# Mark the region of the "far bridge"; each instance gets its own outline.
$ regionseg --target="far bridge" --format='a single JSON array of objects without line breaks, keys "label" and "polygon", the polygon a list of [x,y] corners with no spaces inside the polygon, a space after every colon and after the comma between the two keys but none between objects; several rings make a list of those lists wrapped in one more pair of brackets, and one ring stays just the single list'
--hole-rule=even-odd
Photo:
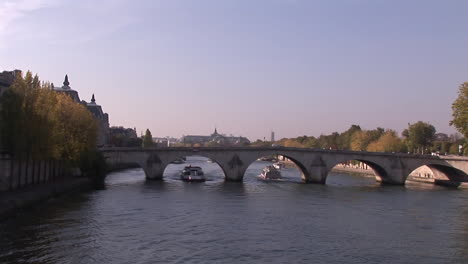
[{"label": "far bridge", "polygon": [[225,181],[242,181],[247,168],[259,158],[281,155],[291,160],[300,169],[303,182],[324,184],[330,171],[335,165],[352,160],[360,161],[368,165],[373,171],[377,180],[385,184],[404,185],[407,178],[411,172],[424,165],[430,168],[434,175],[435,181],[457,183],[468,182],[468,158],[456,156],[437,156],[391,153],[347,151],[280,147],[200,147],[196,148],[188,147],[150,148],[118,148],[104,148],[100,149],[110,167],[113,168],[123,164],[137,164],[143,169],[148,180],[162,180],[165,168],[173,161],[189,156],[203,156],[208,158],[219,165],[224,173]]}]

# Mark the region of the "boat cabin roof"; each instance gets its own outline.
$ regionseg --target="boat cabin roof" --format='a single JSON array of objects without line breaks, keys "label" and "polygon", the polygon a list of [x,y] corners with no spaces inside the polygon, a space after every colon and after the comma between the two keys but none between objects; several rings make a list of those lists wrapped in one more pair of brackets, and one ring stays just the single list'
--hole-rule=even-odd
[{"label": "boat cabin roof", "polygon": [[189,170],[201,170],[201,167],[197,166],[185,166],[184,169]]}]

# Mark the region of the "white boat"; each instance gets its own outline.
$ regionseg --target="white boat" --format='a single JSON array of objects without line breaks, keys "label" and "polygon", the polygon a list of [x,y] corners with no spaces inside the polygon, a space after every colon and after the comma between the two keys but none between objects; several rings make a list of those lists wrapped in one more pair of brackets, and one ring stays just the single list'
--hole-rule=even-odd
[{"label": "white boat", "polygon": [[282,177],[280,171],[277,170],[274,166],[270,165],[266,167],[262,170],[262,172],[259,176],[259,178],[264,179],[281,179]]},{"label": "white boat", "polygon": [[272,165],[272,166],[277,169],[279,170],[283,168],[285,168],[285,164],[280,162],[277,162]]},{"label": "white boat", "polygon": [[198,182],[205,181],[206,179],[204,175],[204,173],[201,167],[188,165],[190,166],[185,166],[181,173],[180,177],[182,181]]},{"label": "white boat", "polygon": [[182,159],[177,159],[171,162],[171,164],[180,164],[185,163],[184,159],[180,158]]}]

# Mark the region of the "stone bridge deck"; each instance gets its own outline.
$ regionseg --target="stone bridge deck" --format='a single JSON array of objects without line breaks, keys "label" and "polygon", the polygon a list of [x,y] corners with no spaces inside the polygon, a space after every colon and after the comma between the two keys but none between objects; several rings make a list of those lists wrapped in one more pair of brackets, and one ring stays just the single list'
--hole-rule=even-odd
[{"label": "stone bridge deck", "polygon": [[202,147],[196,148],[174,147],[172,148],[102,148],[101,151],[111,167],[120,164],[137,164],[142,167],[145,172],[147,179],[158,180],[162,179],[165,168],[173,161],[184,157],[197,155],[209,158],[218,164],[224,172],[226,181],[242,181],[245,172],[250,165],[259,158],[280,155],[287,157],[297,165],[301,172],[303,182],[324,184],[331,169],[337,164],[352,160],[361,161],[373,169],[377,180],[383,183],[403,185],[409,174],[416,169],[426,164],[433,172],[436,180],[462,182],[468,182],[468,158],[455,156],[436,156],[395,153],[363,152],[281,147]]}]

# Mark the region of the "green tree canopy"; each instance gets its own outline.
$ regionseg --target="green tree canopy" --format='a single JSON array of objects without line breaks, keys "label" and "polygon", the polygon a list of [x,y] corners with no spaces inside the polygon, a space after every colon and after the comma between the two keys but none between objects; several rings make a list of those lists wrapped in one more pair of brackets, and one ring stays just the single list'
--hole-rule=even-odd
[{"label": "green tree canopy", "polygon": [[468,82],[464,82],[464,83],[460,85],[457,99],[453,102],[452,107],[453,114],[452,112],[453,119],[450,121],[450,125],[454,126],[461,134],[463,134],[465,138],[468,138]]},{"label": "green tree canopy", "polygon": [[419,152],[424,153],[425,149],[431,146],[436,131],[434,127],[430,124],[422,121],[418,121],[417,123],[413,124],[409,124],[408,130],[402,133],[403,135],[407,135],[407,142],[409,150],[413,150],[415,152]]}]

